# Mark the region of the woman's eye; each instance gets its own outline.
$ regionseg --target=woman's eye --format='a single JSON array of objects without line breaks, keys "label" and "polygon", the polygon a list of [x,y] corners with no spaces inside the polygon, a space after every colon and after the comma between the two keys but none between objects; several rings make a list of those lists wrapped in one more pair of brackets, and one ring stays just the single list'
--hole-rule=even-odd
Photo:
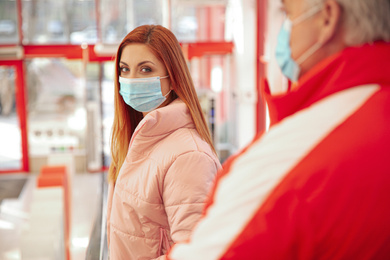
[{"label": "woman's eye", "polygon": [[152,71],[151,68],[147,67],[143,67],[142,69],[141,67],[141,72],[151,72]]},{"label": "woman's eye", "polygon": [[125,73],[129,72],[129,69],[125,67],[120,67],[120,71],[121,73]]}]

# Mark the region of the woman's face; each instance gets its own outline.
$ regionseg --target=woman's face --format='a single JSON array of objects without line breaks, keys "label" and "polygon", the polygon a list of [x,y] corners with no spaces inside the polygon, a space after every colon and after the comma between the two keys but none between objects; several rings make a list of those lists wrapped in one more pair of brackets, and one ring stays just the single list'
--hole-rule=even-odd
[{"label": "woman's face", "polygon": [[[168,73],[164,65],[150,50],[145,44],[137,43],[131,43],[123,48],[119,64],[120,70],[120,76],[126,78],[137,78],[160,77],[167,76]],[[161,87],[162,94],[165,95],[171,90],[169,77],[168,78],[160,79]],[[164,106],[166,102],[164,102],[160,107]],[[144,113],[143,112],[144,116],[148,113]]]}]

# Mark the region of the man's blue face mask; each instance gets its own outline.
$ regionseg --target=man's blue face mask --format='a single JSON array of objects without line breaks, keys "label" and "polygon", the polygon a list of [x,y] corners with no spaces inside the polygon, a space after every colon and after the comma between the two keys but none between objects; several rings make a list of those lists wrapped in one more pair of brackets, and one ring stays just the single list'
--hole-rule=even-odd
[{"label": "man's blue face mask", "polygon": [[150,112],[158,107],[166,100],[166,96],[170,93],[170,91],[164,96],[162,96],[160,79],[166,78],[170,76],[166,76],[162,77],[138,78],[127,78],[119,77],[120,89],[119,93],[120,93],[125,103],[130,106],[134,109],[140,112]]},{"label": "man's blue face mask", "polygon": [[292,81],[294,82],[298,81],[300,70],[299,65],[303,62],[322,46],[322,44],[318,43],[315,44],[305,52],[295,61],[291,56],[290,39],[290,35],[292,27],[304,21],[320,11],[322,7],[321,5],[316,5],[311,8],[307,11],[296,18],[293,21],[288,18],[286,18],[282,26],[278,36],[276,50],[276,60],[283,74]]}]

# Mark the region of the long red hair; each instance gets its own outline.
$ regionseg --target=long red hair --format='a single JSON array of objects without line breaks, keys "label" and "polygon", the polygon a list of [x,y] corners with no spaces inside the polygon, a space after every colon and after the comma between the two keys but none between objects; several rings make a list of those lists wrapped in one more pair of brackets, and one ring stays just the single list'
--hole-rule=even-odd
[{"label": "long red hair", "polygon": [[179,43],[172,32],[160,25],[144,25],[134,29],[123,39],[118,48],[115,61],[115,95],[114,100],[115,112],[111,140],[111,153],[112,159],[109,170],[109,180],[115,182],[126,156],[130,140],[136,127],[143,117],[142,113],[135,110],[125,103],[119,93],[119,82],[120,68],[119,63],[121,59],[121,55],[124,47],[131,43],[142,43],[147,45],[154,54],[165,66],[168,72],[174,94],[170,96],[171,101],[178,97],[187,105],[197,131],[201,137],[208,143],[214,152],[215,151],[208,127],[204,117],[190,73]]}]

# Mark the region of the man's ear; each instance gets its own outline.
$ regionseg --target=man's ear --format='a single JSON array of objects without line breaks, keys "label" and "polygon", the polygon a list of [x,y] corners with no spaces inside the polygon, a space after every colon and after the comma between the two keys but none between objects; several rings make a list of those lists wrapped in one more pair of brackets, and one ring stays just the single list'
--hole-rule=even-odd
[{"label": "man's ear", "polygon": [[321,29],[319,37],[319,42],[323,45],[327,43],[333,39],[339,32],[337,31],[341,29],[341,23],[342,9],[340,5],[334,0],[325,0],[323,8],[321,12]]}]

